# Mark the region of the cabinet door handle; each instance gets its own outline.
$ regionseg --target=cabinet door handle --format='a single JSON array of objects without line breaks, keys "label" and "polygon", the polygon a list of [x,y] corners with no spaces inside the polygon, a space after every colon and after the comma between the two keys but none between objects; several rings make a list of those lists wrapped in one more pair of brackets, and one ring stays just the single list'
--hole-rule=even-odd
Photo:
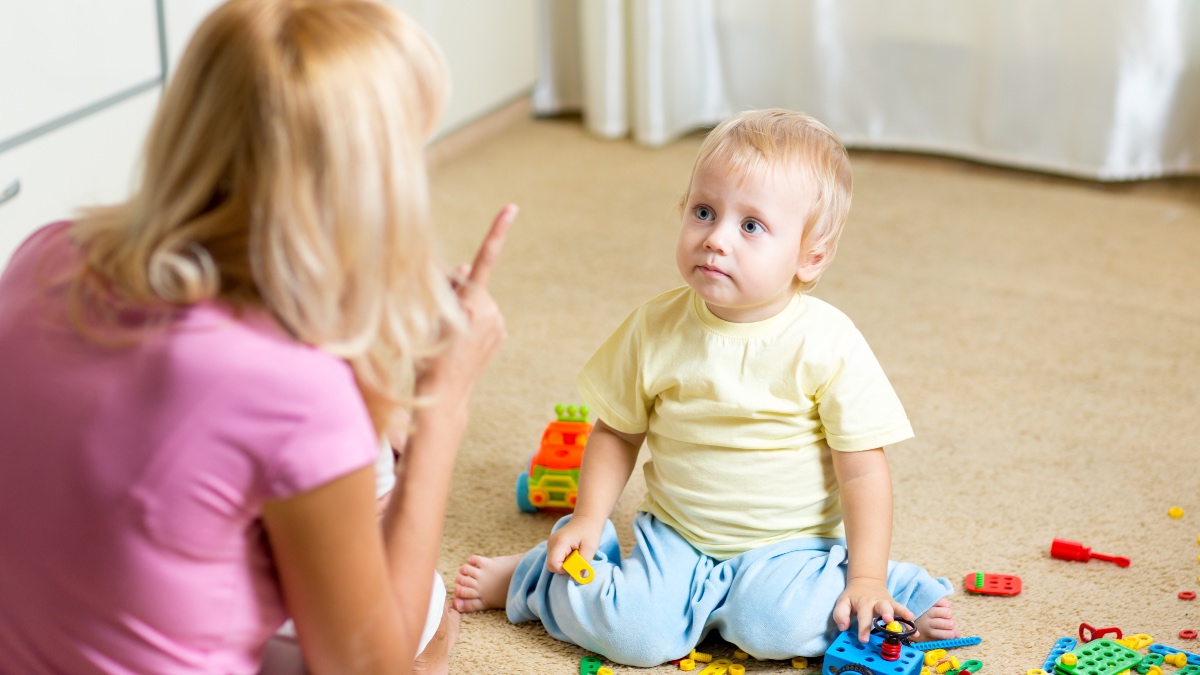
[{"label": "cabinet door handle", "polygon": [[7,202],[16,197],[20,191],[20,183],[19,179],[13,179],[10,183],[4,186],[0,191],[0,206]]}]

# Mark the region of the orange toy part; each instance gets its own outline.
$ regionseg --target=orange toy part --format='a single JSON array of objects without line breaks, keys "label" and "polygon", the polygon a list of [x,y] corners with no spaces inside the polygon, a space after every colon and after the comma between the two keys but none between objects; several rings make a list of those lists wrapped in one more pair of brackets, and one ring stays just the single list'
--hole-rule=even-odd
[{"label": "orange toy part", "polygon": [[539,449],[531,459],[530,466],[531,475],[535,466],[541,466],[552,469],[573,469],[581,466],[582,456],[588,438],[594,425],[586,422],[556,421],[550,423],[544,431]]},{"label": "orange toy part", "polygon": [[1008,596],[1019,594],[1022,588],[1022,583],[1020,578],[1014,575],[973,572],[966,575],[964,582],[964,586],[967,591],[978,594]]}]

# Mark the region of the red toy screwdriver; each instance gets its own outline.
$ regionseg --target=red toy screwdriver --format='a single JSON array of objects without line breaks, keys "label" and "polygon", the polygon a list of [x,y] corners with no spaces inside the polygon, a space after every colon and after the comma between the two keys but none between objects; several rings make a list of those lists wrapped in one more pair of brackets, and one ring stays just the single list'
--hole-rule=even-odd
[{"label": "red toy screwdriver", "polygon": [[1053,558],[1072,561],[1087,562],[1092,559],[1110,562],[1122,567],[1128,567],[1130,563],[1130,558],[1119,556],[1112,556],[1096,553],[1092,553],[1091,549],[1078,542],[1055,538],[1052,543],[1051,554]]}]

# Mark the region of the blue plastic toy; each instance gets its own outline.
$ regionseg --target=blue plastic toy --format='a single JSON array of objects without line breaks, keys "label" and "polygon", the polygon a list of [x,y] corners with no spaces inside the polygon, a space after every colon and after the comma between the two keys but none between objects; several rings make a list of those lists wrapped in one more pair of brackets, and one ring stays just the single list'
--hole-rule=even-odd
[{"label": "blue plastic toy", "polygon": [[1045,672],[1050,673],[1054,672],[1053,665],[1055,660],[1060,656],[1074,649],[1077,644],[1077,639],[1070,637],[1062,637],[1057,640],[1048,655],[1042,667]]},{"label": "blue plastic toy", "polygon": [[[843,631],[825,653],[822,669],[822,675],[912,675],[918,675],[923,664],[923,652],[903,644],[893,644],[890,649],[885,649],[885,636],[898,642],[916,630],[905,631],[899,633],[880,630],[877,625],[876,630],[872,631],[869,642],[864,644],[859,641],[857,630]],[[895,653],[895,660],[885,659],[883,655],[885,651]]]},{"label": "blue plastic toy", "polygon": [[1154,643],[1149,646],[1149,652],[1165,655],[1175,653],[1184,653],[1187,657],[1187,663],[1191,665],[1196,665],[1200,666],[1200,655],[1185,651],[1159,643]]},{"label": "blue plastic toy", "polygon": [[982,638],[978,636],[967,637],[944,640],[915,643],[911,645],[914,649],[921,651],[929,651],[935,649],[947,649],[980,644],[982,642]]}]

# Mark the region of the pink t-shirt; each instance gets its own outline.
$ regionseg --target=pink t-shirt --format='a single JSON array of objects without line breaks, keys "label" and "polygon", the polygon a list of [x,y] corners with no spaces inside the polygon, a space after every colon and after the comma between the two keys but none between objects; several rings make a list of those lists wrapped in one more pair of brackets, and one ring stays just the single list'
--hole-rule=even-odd
[{"label": "pink t-shirt", "polygon": [[0,279],[0,673],[255,673],[267,640],[287,617],[260,517],[264,500],[292,496],[374,463],[378,445],[348,364],[322,350],[296,343],[267,321],[238,318],[212,303],[193,307],[169,327],[131,348],[102,348],[80,337],[66,320],[63,284],[52,283],[78,257],[63,222],[37,231],[15,255]]}]

